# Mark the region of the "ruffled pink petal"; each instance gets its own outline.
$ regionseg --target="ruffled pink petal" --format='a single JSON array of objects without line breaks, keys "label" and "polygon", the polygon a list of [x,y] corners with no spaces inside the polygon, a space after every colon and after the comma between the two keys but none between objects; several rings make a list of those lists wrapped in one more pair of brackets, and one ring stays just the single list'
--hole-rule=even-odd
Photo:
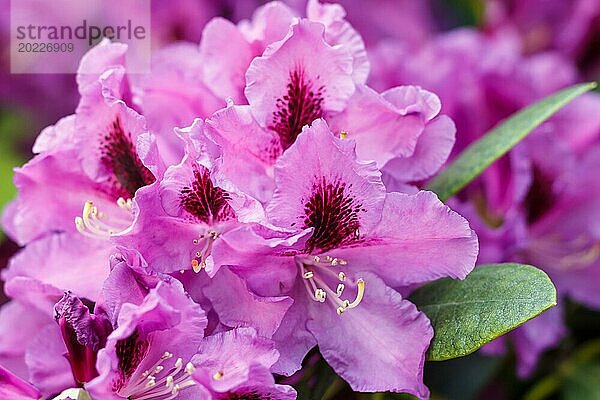
[{"label": "ruffled pink petal", "polygon": [[28,347],[25,358],[30,374],[30,380],[44,395],[49,396],[60,392],[68,388],[77,386],[74,380],[70,365],[65,356],[67,351],[58,327],[57,323],[51,323],[39,331],[35,338]]},{"label": "ruffled pink petal", "polygon": [[237,276],[227,268],[221,268],[208,285],[203,291],[210,300],[222,323],[233,328],[250,326],[255,328],[260,336],[271,338],[279,327],[286,312],[294,301],[288,296],[272,297],[262,297],[252,293],[242,279]]},{"label": "ruffled pink petal", "polygon": [[64,233],[60,234],[56,233],[30,243],[12,259],[7,270],[3,271],[2,277],[6,282],[5,291],[8,295],[46,311],[51,316],[54,305],[62,297],[63,291],[72,291],[74,295],[93,301],[97,300],[103,283],[109,272],[109,257],[112,251],[112,246],[105,241],[87,238],[79,233],[69,234]]},{"label": "ruffled pink petal", "polygon": [[464,278],[474,267],[478,252],[478,238],[467,221],[438,200],[437,196],[430,192],[421,191],[415,195],[396,193],[388,193],[381,220],[375,229],[365,233],[366,240],[347,247],[337,249],[330,255],[347,260],[349,269],[371,271],[383,279],[389,286],[398,287],[430,281],[443,277]]},{"label": "ruffled pink petal", "polygon": [[353,57],[353,78],[356,83],[363,84],[366,82],[370,69],[370,65],[364,41],[361,36],[345,18],[346,14],[345,10],[340,4],[322,3],[318,0],[309,0],[307,4],[307,17],[309,20],[319,22],[325,25],[325,38],[328,43],[333,46],[340,46],[350,51]]},{"label": "ruffled pink petal", "polygon": [[[312,238],[315,247],[325,250],[336,244],[357,239],[363,232],[371,230],[379,220],[385,194],[385,189],[381,181],[380,174],[374,163],[357,161],[354,141],[335,138],[323,120],[316,120],[311,126],[305,128],[294,145],[278,160],[275,168],[276,190],[267,209],[267,214],[275,225],[291,229],[315,228]],[[335,219],[336,216],[344,215],[342,219]]]},{"label": "ruffled pink petal", "polygon": [[243,91],[245,80],[245,73],[252,59],[255,55],[249,43],[233,23],[223,18],[218,17],[211,20],[204,28],[200,45],[200,56],[203,61],[202,72],[206,84],[215,94],[223,99],[230,97],[237,103],[244,104],[245,98]]},{"label": "ruffled pink petal", "polygon": [[346,108],[342,113],[332,116],[330,120],[335,132],[346,131],[349,137],[357,142],[357,154],[360,159],[376,161],[379,168],[383,167],[387,162],[397,157],[409,157],[414,153],[417,142],[425,127],[427,120],[426,115],[417,110],[410,109],[414,104],[407,106],[398,106],[390,101],[367,86],[357,86],[357,89]]},{"label": "ruffled pink petal", "polygon": [[273,166],[280,150],[278,139],[274,134],[261,128],[253,117],[249,106],[237,106],[230,103],[227,108],[218,111],[206,120],[206,132],[210,137],[221,149],[221,159],[220,170],[225,175],[241,190],[251,195],[262,202],[268,201],[271,197],[274,189],[273,174]]},{"label": "ruffled pink petal", "polygon": [[208,87],[202,75],[202,69],[208,65],[202,58],[196,45],[189,43],[180,43],[166,47],[153,55],[152,66],[152,74],[142,76],[135,88],[134,93],[136,102],[142,110],[147,119],[149,129],[156,134],[157,145],[167,165],[177,164],[183,155],[183,148],[182,143],[174,132],[174,128],[188,126],[197,118],[204,118],[209,116],[215,111],[225,105],[225,96],[214,94]]},{"label": "ruffled pink petal", "polygon": [[[423,368],[426,350],[433,335],[433,331],[427,318],[410,303],[372,274],[363,275],[366,282],[365,294],[361,303],[355,308],[347,310],[341,316],[337,314],[335,308],[325,304],[315,303],[311,308],[311,318],[306,325],[316,337],[321,354],[337,373],[349,383],[354,390],[365,392],[394,391],[411,393],[421,399],[428,399],[429,391],[423,383]],[[375,350],[376,356],[372,355]]]},{"label": "ruffled pink petal", "polygon": [[449,117],[442,115],[427,124],[419,138],[412,155],[407,157],[400,157],[390,160],[384,168],[384,172],[403,182],[413,182],[425,179],[435,174],[446,161],[454,145],[456,128],[453,122]]},{"label": "ruffled pink petal", "polygon": [[352,77],[352,57],[345,49],[329,46],[324,39],[324,28],[322,24],[302,20],[293,26],[291,32],[285,39],[272,45],[266,50],[264,55],[253,60],[246,74],[246,86],[245,93],[253,113],[260,125],[277,133],[283,151],[292,144],[304,125],[309,124],[328,113],[342,110],[355,89]]},{"label": "ruffled pink petal", "polygon": [[[217,334],[205,338],[200,344],[197,354],[193,357],[193,362],[196,367],[198,375],[204,385],[217,392],[227,392],[249,381],[252,366],[258,366],[267,371],[275,363],[279,355],[275,349],[272,341],[259,336],[253,328],[240,328]],[[209,376],[209,381],[205,382],[206,372]]]}]

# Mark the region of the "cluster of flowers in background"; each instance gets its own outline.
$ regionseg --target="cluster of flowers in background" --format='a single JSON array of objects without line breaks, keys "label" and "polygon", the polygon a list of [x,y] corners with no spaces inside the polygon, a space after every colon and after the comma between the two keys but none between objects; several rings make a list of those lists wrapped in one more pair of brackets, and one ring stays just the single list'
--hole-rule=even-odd
[{"label": "cluster of flowers in background", "polygon": [[126,45],[104,40],[82,58],[77,76],[11,77],[0,83],[2,101],[37,115],[39,124],[54,121],[35,138],[32,159],[13,173],[17,197],[3,209],[3,232],[21,247],[1,273],[8,302],[0,308],[0,397],[10,399],[50,399],[70,388],[84,388],[90,399],[296,399],[296,388],[323,359],[355,392],[404,392],[424,400],[431,395],[423,380],[425,355],[434,332],[428,320],[407,298],[416,287],[444,277],[464,279],[478,263],[519,262],[542,268],[557,286],[559,305],[482,348],[483,353],[499,355],[514,347],[518,377],[531,378],[544,351],[554,348],[569,334],[564,319],[566,299],[600,310],[600,179],[600,96],[586,93],[562,109],[446,204],[422,187],[445,165],[504,118],[559,89],[600,74],[600,1],[486,0],[480,26],[448,30],[433,11],[448,12],[447,5],[418,0],[344,1],[341,5],[314,0],[266,3],[187,0],[174,3],[153,0],[153,48],[150,74],[128,74]]}]

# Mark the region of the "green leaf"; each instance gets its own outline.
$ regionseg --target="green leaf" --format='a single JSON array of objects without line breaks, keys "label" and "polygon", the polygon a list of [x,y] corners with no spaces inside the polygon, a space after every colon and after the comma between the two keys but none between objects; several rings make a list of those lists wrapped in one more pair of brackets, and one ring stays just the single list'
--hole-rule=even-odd
[{"label": "green leaf", "polygon": [[562,398],[565,400],[596,400],[600,398],[600,360],[595,360],[586,364],[578,365],[572,373],[566,377],[562,387]]},{"label": "green leaf", "polygon": [[428,359],[438,361],[464,356],[473,352],[486,343],[528,321],[556,304],[556,290],[547,275],[542,271],[529,265],[513,264],[492,264],[479,266],[464,280],[441,279],[421,287],[411,295],[411,299],[421,311],[425,313],[431,321],[435,334],[428,352]]},{"label": "green leaf", "polygon": [[443,202],[454,195],[480,174],[490,165],[506,153],[538,126],[550,117],[561,108],[578,96],[596,87],[596,83],[586,83],[573,86],[558,92],[518,112],[490,131],[480,139],[469,146],[459,157],[440,173],[428,184],[427,189],[436,193]]}]

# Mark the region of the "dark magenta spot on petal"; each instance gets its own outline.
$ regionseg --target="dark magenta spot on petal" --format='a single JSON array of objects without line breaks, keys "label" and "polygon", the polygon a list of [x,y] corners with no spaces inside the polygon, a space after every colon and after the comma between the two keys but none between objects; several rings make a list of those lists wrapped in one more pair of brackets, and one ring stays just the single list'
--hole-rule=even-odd
[{"label": "dark magenta spot on petal", "polygon": [[287,86],[287,94],[277,100],[276,104],[277,110],[273,114],[273,119],[272,124],[267,127],[278,134],[280,143],[283,150],[287,149],[293,144],[304,125],[312,123],[316,119],[322,117],[323,113],[322,109],[324,90],[324,86],[314,87],[313,83],[307,80],[302,69],[298,68],[290,73],[290,80]]},{"label": "dark magenta spot on petal", "polygon": [[133,197],[137,189],[150,184],[155,181],[153,174],[143,164],[138,156],[134,146],[132,142],[130,133],[126,133],[118,116],[109,127],[107,132],[103,138],[101,144],[101,161],[106,168],[111,171],[113,176],[112,182],[116,197],[131,198]]},{"label": "dark magenta spot on petal", "polygon": [[219,400],[272,400],[276,399],[268,393],[260,393],[255,390],[247,390],[249,391],[239,392],[235,393],[231,392],[226,393],[219,397]]},{"label": "dark magenta spot on petal", "polygon": [[360,225],[358,214],[363,211],[362,206],[351,194],[347,189],[351,188],[341,181],[329,182],[323,177],[313,185],[312,195],[305,205],[304,209],[306,217],[304,221],[304,228],[311,227],[315,229],[307,243],[307,251],[311,252],[315,249],[325,251],[357,240]]},{"label": "dark magenta spot on petal", "polygon": [[235,212],[227,202],[230,198],[229,194],[221,188],[214,186],[210,178],[210,171],[206,168],[202,166],[194,166],[194,179],[190,186],[186,186],[181,190],[180,197],[180,204],[185,210],[199,221],[209,224],[224,221],[235,218]]},{"label": "dark magenta spot on petal", "polygon": [[148,352],[149,342],[141,339],[137,330],[135,330],[129,337],[117,341],[116,346],[116,353],[118,361],[118,366],[120,373],[120,380],[116,386],[121,388],[127,380],[134,372]]}]

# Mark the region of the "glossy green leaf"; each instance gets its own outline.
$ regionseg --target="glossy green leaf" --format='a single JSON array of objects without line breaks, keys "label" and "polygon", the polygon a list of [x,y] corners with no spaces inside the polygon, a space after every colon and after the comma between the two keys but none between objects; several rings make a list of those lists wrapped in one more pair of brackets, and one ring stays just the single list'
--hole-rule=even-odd
[{"label": "glossy green leaf", "polygon": [[506,153],[538,126],[550,117],[561,108],[578,96],[596,87],[596,83],[587,83],[573,86],[558,92],[518,112],[490,131],[480,139],[472,144],[453,162],[439,174],[428,184],[427,189],[436,193],[443,202],[457,193],[470,182],[484,171],[487,167]]},{"label": "glossy green leaf", "polygon": [[411,299],[430,319],[435,333],[428,352],[428,359],[437,361],[450,359],[470,354],[486,343],[528,321],[556,304],[556,290],[547,275],[542,271],[532,266],[517,264],[492,264],[479,266],[464,280],[441,279],[421,287],[412,294]]}]

